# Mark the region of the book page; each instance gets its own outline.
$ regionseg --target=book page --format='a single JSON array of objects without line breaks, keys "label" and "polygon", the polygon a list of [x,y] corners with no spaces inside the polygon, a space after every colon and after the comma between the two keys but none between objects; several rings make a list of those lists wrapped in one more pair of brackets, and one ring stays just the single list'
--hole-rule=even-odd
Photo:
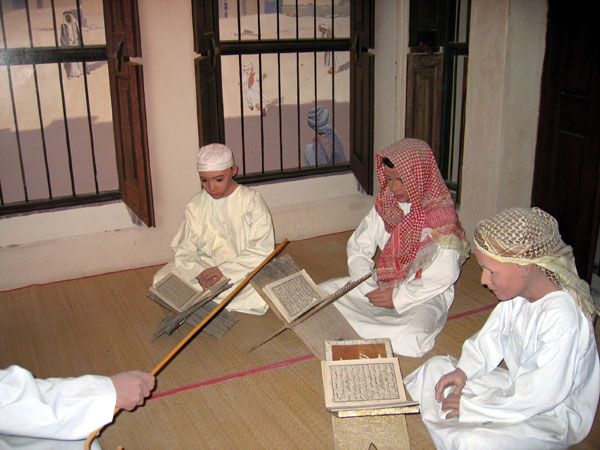
[{"label": "book page", "polygon": [[326,360],[343,360],[362,359],[383,358],[394,357],[391,345],[391,340],[388,338],[381,338],[377,339],[343,340],[328,340],[324,341]]},{"label": "book page", "polygon": [[323,297],[322,291],[318,287],[305,271],[301,271],[266,285],[263,289],[278,310],[288,322],[292,322],[296,318],[312,306],[320,302]]},{"label": "book page", "polygon": [[406,396],[404,392],[401,375],[397,358],[379,358],[343,361],[322,361],[322,367],[326,408],[332,410],[371,408],[398,406],[406,403]]},{"label": "book page", "polygon": [[192,302],[199,292],[174,273],[171,273],[158,282],[153,290],[159,295],[161,299],[180,312],[190,303]]}]

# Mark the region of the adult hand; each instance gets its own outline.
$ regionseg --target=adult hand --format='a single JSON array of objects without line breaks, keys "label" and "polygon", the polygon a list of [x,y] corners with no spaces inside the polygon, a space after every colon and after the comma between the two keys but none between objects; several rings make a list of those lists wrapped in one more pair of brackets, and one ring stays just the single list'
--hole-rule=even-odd
[{"label": "adult hand", "polygon": [[114,385],[117,394],[116,407],[123,410],[132,411],[135,407],[143,404],[145,398],[149,396],[155,385],[155,377],[148,373],[136,370],[117,374],[110,377]]},{"label": "adult hand", "polygon": [[202,272],[196,278],[202,287],[203,289],[207,289],[215,284],[224,276],[218,267],[212,267],[207,269]]},{"label": "adult hand", "polygon": [[[452,411],[446,415],[446,418],[451,418],[459,415],[460,398],[462,390],[466,382],[467,378],[466,374],[460,369],[458,368],[453,371],[442,376],[435,386],[435,397],[437,401],[442,403],[442,410],[446,410],[451,409]],[[454,386],[454,391],[444,398],[444,390],[450,386]]]},{"label": "adult hand", "polygon": [[393,298],[393,287],[385,289],[377,289],[365,294],[371,304],[375,306],[382,307],[390,309],[394,309]]}]

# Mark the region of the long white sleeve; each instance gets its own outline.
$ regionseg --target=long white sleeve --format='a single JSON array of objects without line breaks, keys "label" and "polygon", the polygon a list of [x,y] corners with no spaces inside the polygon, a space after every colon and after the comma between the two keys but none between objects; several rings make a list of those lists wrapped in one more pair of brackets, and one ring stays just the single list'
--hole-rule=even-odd
[{"label": "long white sleeve", "polygon": [[447,308],[449,308],[453,297],[454,291],[453,286],[459,277],[461,268],[459,260],[460,256],[457,251],[439,248],[429,266],[413,275],[406,281],[397,285],[394,290],[393,298],[395,310],[400,313],[409,309],[416,305],[435,297],[448,293],[447,298]]},{"label": "long white sleeve", "polygon": [[588,402],[591,410],[582,421],[592,420],[598,399],[600,384],[598,369],[598,360],[591,326],[568,294],[560,291],[552,293],[533,303],[521,298],[499,304],[481,331],[465,343],[458,365],[471,379],[491,372],[503,357],[508,369],[508,377],[506,386],[492,386],[480,391],[475,389],[475,396],[462,396],[460,408],[460,421],[472,423],[520,421],[561,408],[566,410],[585,409]]},{"label": "long white sleeve", "polygon": [[[349,239],[347,245],[347,261],[350,278],[357,279],[363,275],[371,272],[374,276],[359,285],[357,288],[363,296],[369,292],[377,288],[376,277],[374,271],[375,263],[373,259],[378,247],[382,248],[389,237],[383,226],[383,222],[373,207],[360,223]],[[383,240],[377,238],[382,236],[383,231]]]},{"label": "long white sleeve", "polygon": [[93,431],[112,421],[116,402],[116,391],[110,378],[101,376],[89,375],[76,378],[62,378],[36,379],[29,371],[14,365],[0,371],[0,433],[11,435],[68,440],[84,439]]},{"label": "long white sleeve", "polygon": [[[442,294],[450,289],[458,279],[461,268],[457,251],[438,248],[430,265],[424,269],[412,275],[406,280],[395,287],[393,296],[395,309],[399,314],[425,301]],[[382,250],[390,236],[385,229],[384,222],[373,207],[370,212],[366,215],[350,238],[347,245],[348,263],[350,277],[355,279],[369,272],[373,273],[375,264],[373,259],[378,247]],[[373,277],[358,287],[363,295],[377,288],[376,277]],[[450,301],[453,297],[452,291],[448,297]]]}]

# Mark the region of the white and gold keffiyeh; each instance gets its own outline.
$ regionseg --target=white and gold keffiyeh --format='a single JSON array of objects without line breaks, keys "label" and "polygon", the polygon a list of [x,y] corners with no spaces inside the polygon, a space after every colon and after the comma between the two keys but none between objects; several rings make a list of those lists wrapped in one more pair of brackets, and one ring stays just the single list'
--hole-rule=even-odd
[{"label": "white and gold keffiyeh", "polygon": [[580,278],[577,273],[572,247],[565,244],[560,235],[556,219],[544,211],[536,207],[530,208],[515,207],[504,210],[492,217],[479,222],[476,227],[474,239],[477,249],[487,256],[502,262],[524,265],[529,264],[536,264],[554,284],[570,293],[586,316],[591,320],[599,312],[592,299],[588,283]]}]

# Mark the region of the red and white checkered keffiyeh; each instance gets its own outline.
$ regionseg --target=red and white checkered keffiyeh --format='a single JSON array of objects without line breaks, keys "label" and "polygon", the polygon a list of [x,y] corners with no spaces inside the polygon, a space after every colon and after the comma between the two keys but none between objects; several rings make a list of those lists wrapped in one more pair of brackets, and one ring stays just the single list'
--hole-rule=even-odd
[{"label": "red and white checkered keffiyeh", "polygon": [[[387,231],[391,236],[382,251],[377,263],[377,274],[379,286],[385,288],[405,279],[412,266],[418,251],[423,249],[434,243],[444,242],[444,247],[454,248],[461,253],[462,261],[468,256],[468,246],[463,229],[457,217],[452,198],[440,173],[432,151],[426,143],[417,139],[403,139],[391,145],[376,156],[376,170],[380,188],[380,192],[376,200],[376,210],[383,220]],[[409,213],[405,215],[387,184],[382,160],[385,156],[392,161],[407,191],[411,208]],[[432,230],[425,239],[421,241],[423,227]]]}]

